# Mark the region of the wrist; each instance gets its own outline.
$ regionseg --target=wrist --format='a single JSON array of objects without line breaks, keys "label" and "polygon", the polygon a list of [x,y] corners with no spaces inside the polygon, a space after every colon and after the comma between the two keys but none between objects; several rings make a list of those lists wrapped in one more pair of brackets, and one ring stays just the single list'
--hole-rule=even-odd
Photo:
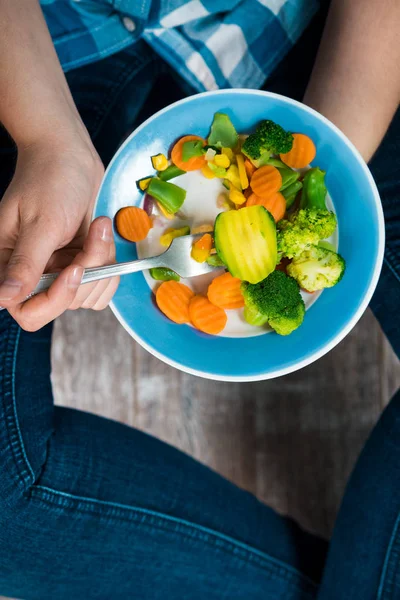
[{"label": "wrist", "polygon": [[74,155],[81,160],[83,165],[96,167],[101,161],[93,144],[86,128],[77,113],[76,119],[65,120],[59,119],[55,122],[47,123],[38,133],[30,132],[15,139],[19,154],[31,154],[34,152],[46,153],[55,158]]}]

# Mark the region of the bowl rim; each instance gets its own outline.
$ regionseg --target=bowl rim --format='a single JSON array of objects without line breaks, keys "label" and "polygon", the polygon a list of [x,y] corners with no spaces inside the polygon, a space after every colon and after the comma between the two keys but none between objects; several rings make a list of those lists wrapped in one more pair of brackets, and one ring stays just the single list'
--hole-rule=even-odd
[{"label": "bowl rim", "polygon": [[253,382],[277,378],[299,370],[313,363],[326,354],[343,340],[358,322],[368,306],[378,282],[383,262],[385,242],[385,229],[383,209],[379,193],[376,184],[366,163],[358,150],[341,130],[322,114],[301,102],[279,94],[262,90],[242,88],[229,88],[197,93],[174,102],[153,114],[134,130],[120,146],[108,165],[96,197],[92,215],[94,218],[104,181],[107,175],[133,136],[137,134],[155,119],[167,112],[173,107],[189,103],[195,98],[231,94],[258,95],[278,99],[307,112],[313,115],[336,133],[349,148],[359,163],[369,183],[375,202],[378,220],[378,248],[374,269],[368,289],[353,316],[328,343],[317,351],[313,352],[306,358],[284,368],[254,375],[221,375],[188,367],[159,352],[144,340],[126,323],[115,304],[114,299],[110,303],[110,307],[116,318],[133,339],[151,354],[163,362],[188,374],[216,381],[237,382]]}]

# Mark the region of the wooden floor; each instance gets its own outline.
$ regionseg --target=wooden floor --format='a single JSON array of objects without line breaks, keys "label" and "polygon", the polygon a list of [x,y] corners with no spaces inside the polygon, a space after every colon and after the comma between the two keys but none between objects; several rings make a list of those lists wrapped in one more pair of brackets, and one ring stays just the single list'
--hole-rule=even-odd
[{"label": "wooden floor", "polygon": [[400,385],[400,366],[372,314],[368,311],[350,335],[330,353],[306,369],[275,380],[250,384],[216,383],[181,373],[154,358],[133,341],[108,310],[101,313],[83,311],[66,313],[56,324],[53,347],[53,383],[57,403],[101,414],[144,430],[178,447],[246,489],[280,511],[292,515],[304,526],[325,536],[329,536],[348,475],[367,436],[394,390]]}]

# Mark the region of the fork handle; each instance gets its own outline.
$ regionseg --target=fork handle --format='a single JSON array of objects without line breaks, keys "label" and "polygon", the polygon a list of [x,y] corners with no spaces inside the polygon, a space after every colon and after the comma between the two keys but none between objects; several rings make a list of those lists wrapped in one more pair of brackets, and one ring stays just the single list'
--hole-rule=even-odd
[{"label": "fork handle", "polygon": [[[123,275],[161,266],[165,266],[164,261],[160,260],[161,256],[141,259],[137,260],[98,267],[86,268],[82,276],[81,285],[104,279]],[[27,300],[36,295],[49,289],[52,284],[58,277],[60,273],[49,273],[43,275],[35,289],[25,298]],[[1,306],[0,310],[5,310]]]}]

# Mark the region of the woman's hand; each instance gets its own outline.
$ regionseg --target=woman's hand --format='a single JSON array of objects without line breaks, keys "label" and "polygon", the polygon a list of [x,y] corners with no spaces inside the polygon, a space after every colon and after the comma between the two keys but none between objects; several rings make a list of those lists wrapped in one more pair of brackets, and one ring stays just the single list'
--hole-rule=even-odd
[{"label": "woman's hand", "polygon": [[[115,248],[112,233],[111,221],[104,217],[97,219],[90,225],[93,206],[103,173],[103,166],[90,144],[62,144],[45,141],[19,150],[16,173],[0,205],[0,305],[5,306],[23,328],[30,331],[38,329],[68,309],[89,308],[100,310],[107,306],[118,286],[118,279],[106,280],[79,287],[84,267],[115,263]],[[43,272],[64,271],[49,290],[22,304],[26,296],[35,288]]]}]

